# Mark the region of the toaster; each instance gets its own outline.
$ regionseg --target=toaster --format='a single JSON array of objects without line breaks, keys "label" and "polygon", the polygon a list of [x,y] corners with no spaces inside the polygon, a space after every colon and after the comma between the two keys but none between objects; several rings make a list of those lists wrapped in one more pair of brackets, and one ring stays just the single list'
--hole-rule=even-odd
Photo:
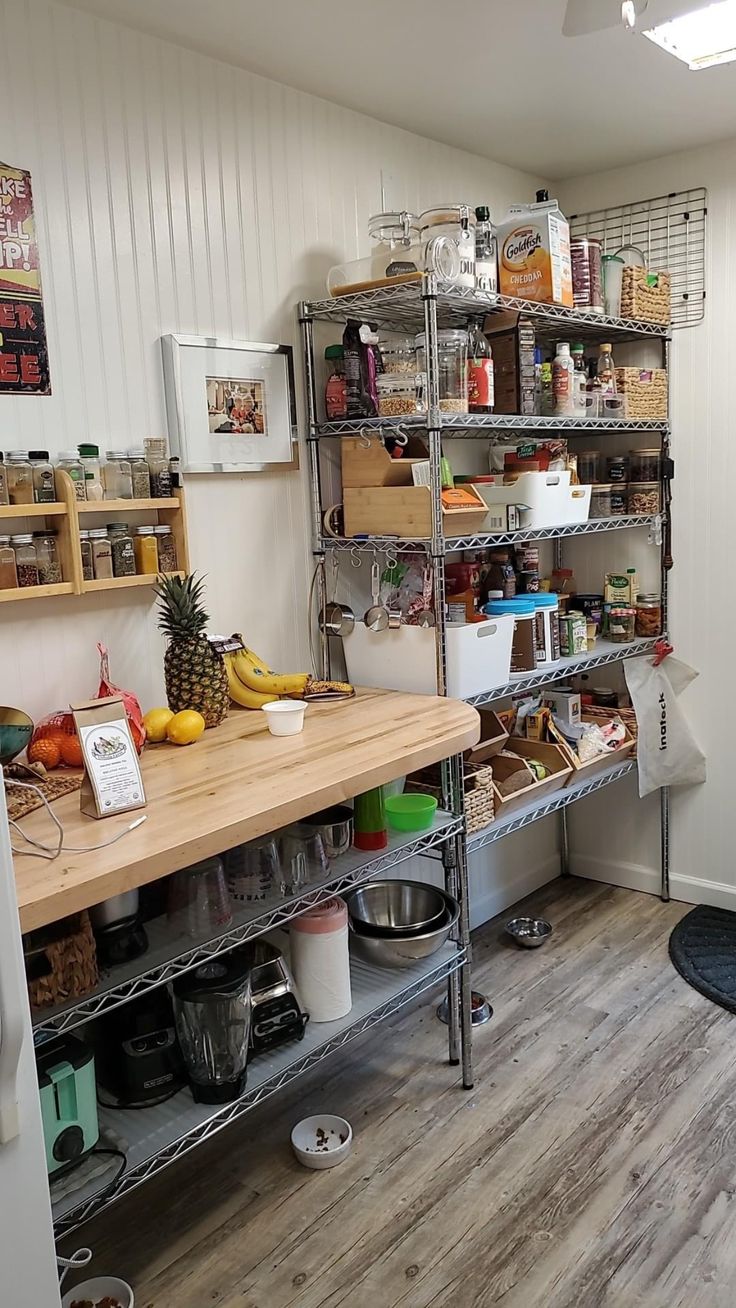
[{"label": "toaster", "polygon": [[93,1149],[99,1138],[94,1057],[92,1050],[77,1037],[68,1035],[41,1045],[36,1052],[36,1059],[48,1175],[53,1176],[78,1164]]}]

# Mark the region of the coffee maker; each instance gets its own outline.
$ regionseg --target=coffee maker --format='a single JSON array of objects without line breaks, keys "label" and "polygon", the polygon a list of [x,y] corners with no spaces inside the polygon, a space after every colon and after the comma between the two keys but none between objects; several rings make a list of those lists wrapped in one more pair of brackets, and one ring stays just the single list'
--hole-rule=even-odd
[{"label": "coffee maker", "polygon": [[141,1108],[161,1102],[170,1097],[186,1084],[184,1065],[175,1030],[172,1004],[165,990],[158,989],[107,1015],[95,1024],[96,1061],[98,1081],[106,1095],[112,1096],[120,1106]]}]

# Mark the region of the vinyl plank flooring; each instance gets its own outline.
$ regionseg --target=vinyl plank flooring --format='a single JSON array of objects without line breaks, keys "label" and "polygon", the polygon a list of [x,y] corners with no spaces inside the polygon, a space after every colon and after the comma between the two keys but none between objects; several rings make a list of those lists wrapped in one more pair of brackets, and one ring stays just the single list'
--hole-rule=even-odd
[{"label": "vinyl plank flooring", "polygon": [[[97,1271],[118,1271],[133,1282],[140,1308],[446,1308],[733,1308],[736,1265],[736,1073],[732,1053],[736,1019],[691,990],[673,969],[667,956],[667,936],[688,907],[596,883],[556,880],[522,904],[550,918],[555,927],[551,942],[540,951],[520,951],[503,940],[501,919],[487,925],[474,936],[474,984],[493,998],[495,1020],[475,1035],[475,1091],[465,1093],[445,1060],[445,1033],[435,1019],[433,998],[367,1036],[77,1233],[95,1249]],[[298,1167],[287,1143],[293,1121],[320,1108],[349,1117],[356,1135],[353,1155],[339,1169],[311,1174]]]}]

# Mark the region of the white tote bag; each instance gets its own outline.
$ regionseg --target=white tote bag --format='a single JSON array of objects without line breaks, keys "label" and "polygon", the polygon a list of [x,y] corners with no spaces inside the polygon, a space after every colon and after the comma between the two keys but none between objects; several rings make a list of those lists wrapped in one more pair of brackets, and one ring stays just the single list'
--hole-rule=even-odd
[{"label": "white tote bag", "polygon": [[656,668],[650,658],[640,657],[624,661],[624,673],[638,723],[638,761],[639,793],[642,797],[661,787],[702,783],[706,778],[706,764],[704,755],[694,739],[688,723],[677,701],[683,691],[699,674],[686,664],[669,656]]}]

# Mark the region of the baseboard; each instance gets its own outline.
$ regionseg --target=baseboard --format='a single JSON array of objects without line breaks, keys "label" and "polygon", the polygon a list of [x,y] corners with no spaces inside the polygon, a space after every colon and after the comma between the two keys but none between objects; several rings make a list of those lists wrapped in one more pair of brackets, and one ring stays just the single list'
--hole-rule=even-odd
[{"label": "baseboard", "polygon": [[[469,861],[470,905],[470,921],[471,929],[478,927],[526,896],[552,880],[559,875],[560,867],[559,854],[554,854],[541,863],[520,873],[515,873],[512,879],[501,884],[482,885],[480,869],[475,868],[472,854]],[[493,872],[486,871],[483,881],[492,879]]]},{"label": "baseboard", "polygon": [[[660,895],[660,870],[636,864],[577,855],[571,855],[570,868],[573,875],[655,895]],[[736,911],[736,887],[725,883],[673,873],[670,877],[670,899],[691,904],[706,904]]]}]

